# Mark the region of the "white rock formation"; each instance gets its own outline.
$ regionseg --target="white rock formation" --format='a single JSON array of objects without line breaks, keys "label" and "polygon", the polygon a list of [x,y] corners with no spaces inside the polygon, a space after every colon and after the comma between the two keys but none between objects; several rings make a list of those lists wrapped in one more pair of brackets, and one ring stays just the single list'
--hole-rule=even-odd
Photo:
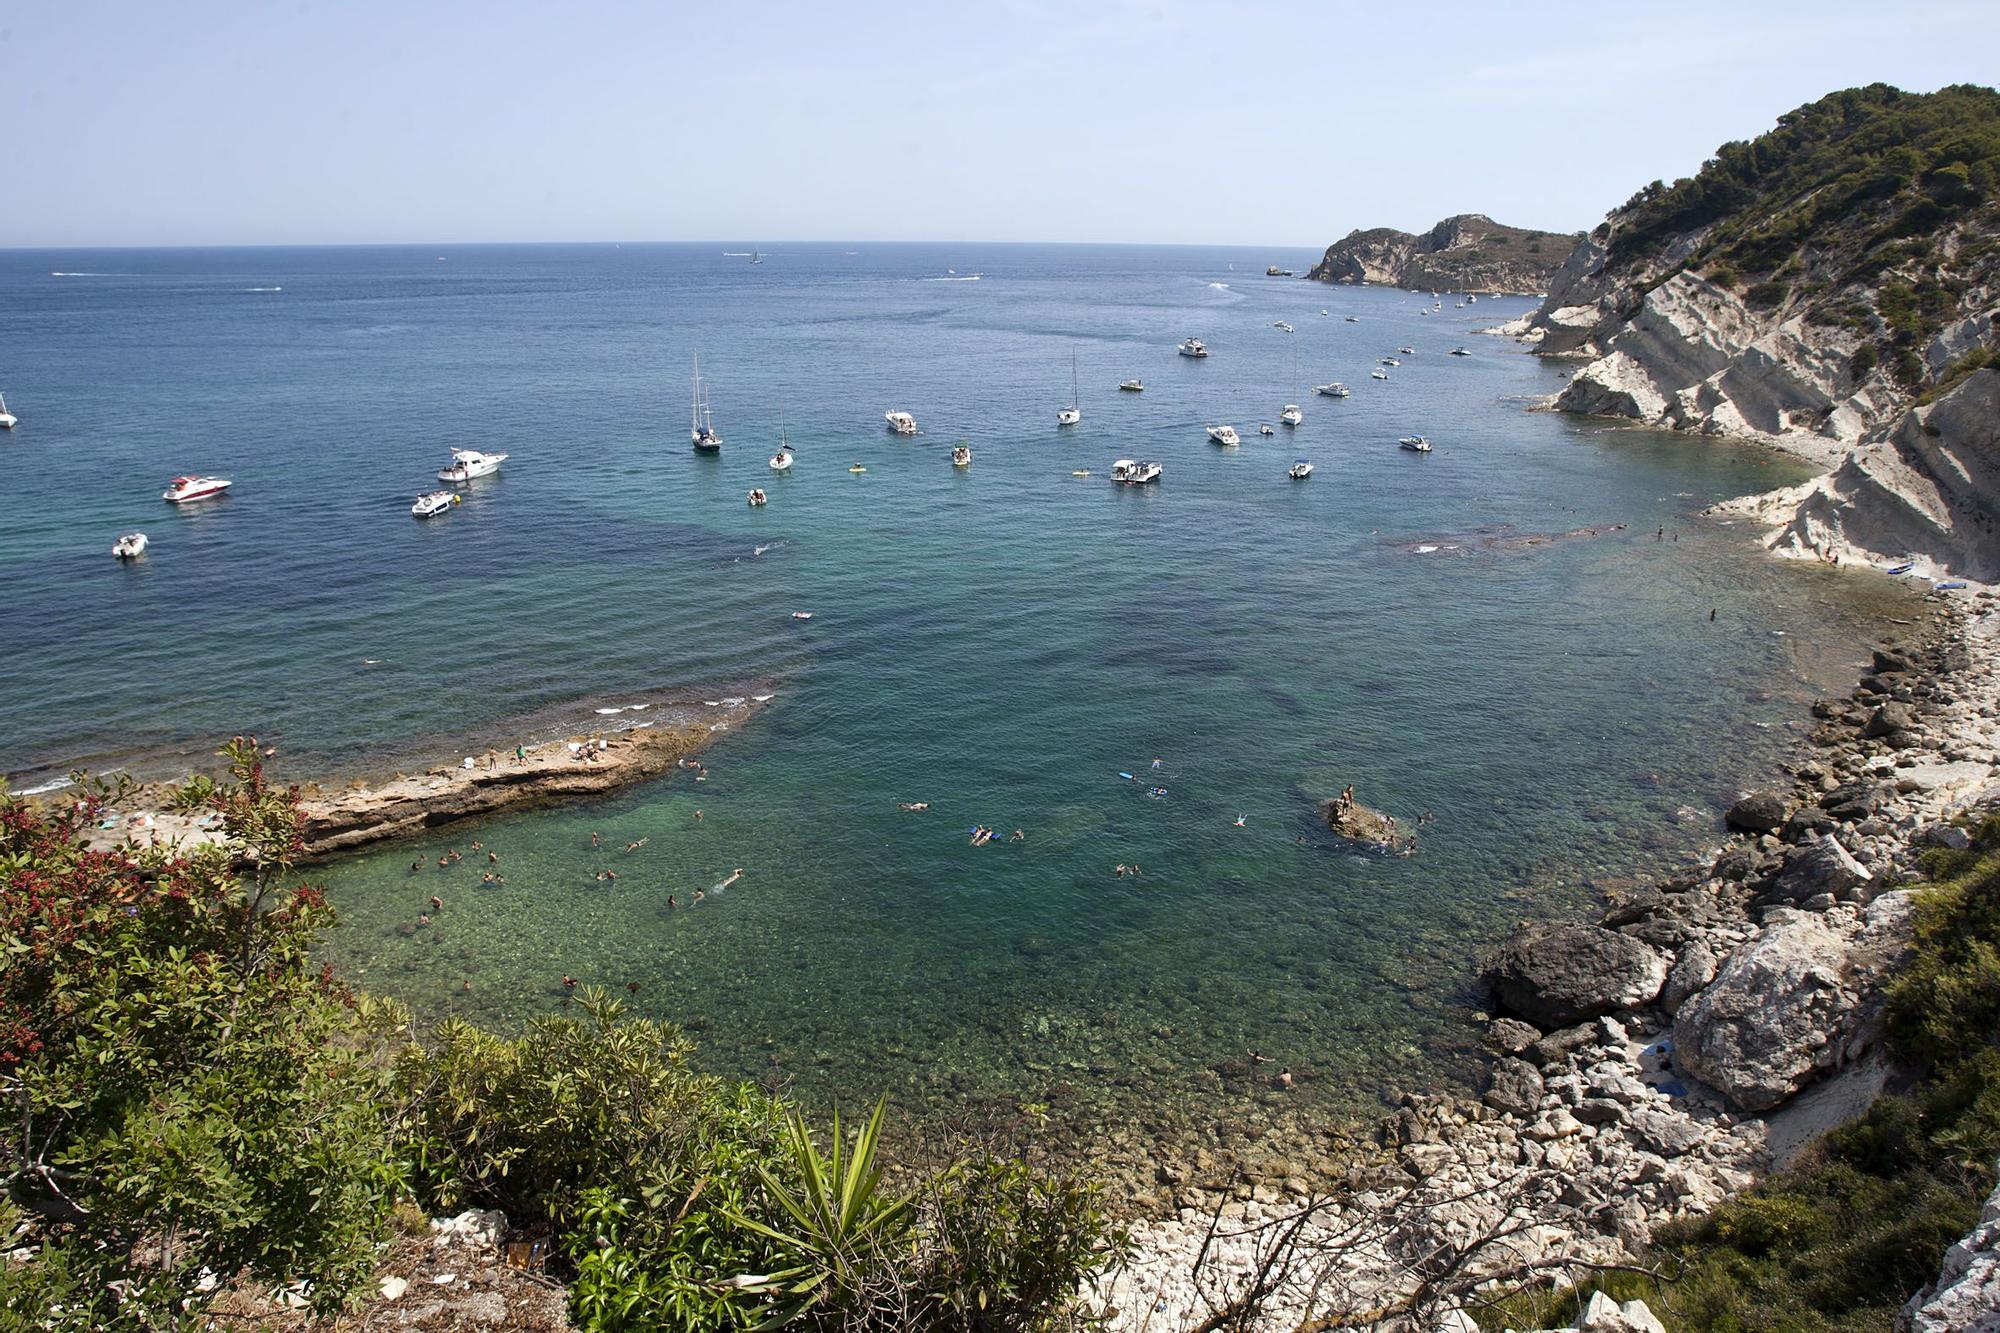
[{"label": "white rock formation", "polygon": [[1918,558],[1923,572],[1989,583],[2000,581],[2000,371],[1981,370],[1930,405],[1911,410],[1888,437],[1855,449],[1835,470],[1808,483],[1720,507],[1777,526],[1770,545],[1783,554],[1873,562]]},{"label": "white rock formation", "polygon": [[1939,1280],[1921,1289],[1901,1310],[1895,1326],[1898,1333],[2000,1333],[2000,1188],[1985,1203],[1978,1225],[1945,1253]]}]

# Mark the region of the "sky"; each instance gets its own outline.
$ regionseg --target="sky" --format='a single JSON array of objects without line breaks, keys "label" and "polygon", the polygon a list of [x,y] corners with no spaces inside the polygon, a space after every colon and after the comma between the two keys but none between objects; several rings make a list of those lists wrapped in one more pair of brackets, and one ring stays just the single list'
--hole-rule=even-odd
[{"label": "sky", "polygon": [[1478,211],[1515,225],[1580,231],[1650,180],[1691,174],[1719,143],[1762,133],[1780,113],[1837,89],[1881,80],[1913,91],[2000,80],[2000,2],[1527,3],[1058,0],[905,3],[441,0],[0,0],[0,247],[565,241],[1058,241],[1324,246],[1356,226],[1426,227],[1447,214]]}]

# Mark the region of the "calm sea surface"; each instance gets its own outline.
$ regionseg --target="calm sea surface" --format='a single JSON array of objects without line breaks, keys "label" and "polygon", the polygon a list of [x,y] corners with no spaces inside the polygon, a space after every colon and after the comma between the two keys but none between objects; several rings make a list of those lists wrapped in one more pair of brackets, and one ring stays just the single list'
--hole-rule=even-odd
[{"label": "calm sea surface", "polygon": [[[1264,278],[1273,251],[966,246],[772,247],[761,264],[705,246],[0,253],[0,389],[24,424],[0,443],[14,499],[0,523],[0,769],[32,787],[78,763],[150,771],[187,763],[236,730],[278,742],[295,777],[379,767],[381,755],[455,754],[458,738],[550,737],[640,716],[594,712],[648,694],[775,693],[771,707],[711,751],[707,781],[680,774],[592,805],[535,812],[346,861],[322,872],[345,921],[331,947],[350,978],[416,1006],[509,1025],[562,1004],[565,971],[697,1031],[709,1066],[849,1102],[883,1088],[914,1113],[1038,1106],[1086,1132],[1129,1124],[1162,1136],[1238,1114],[1363,1109],[1382,1091],[1461,1073],[1473,1028],[1466,959],[1519,916],[1569,906],[1586,879],[1640,872],[1700,846],[1729,798],[1791,742],[1814,688],[1841,680],[1896,603],[1887,587],[1763,557],[1744,531],[1695,519],[1704,504],[1802,475],[1768,454],[1524,412],[1561,374],[1472,329],[1524,311],[1524,300],[1454,302]],[[1347,855],[1315,831],[1314,803],[1345,786],[1404,819],[1435,810],[1416,858]],[[421,523],[407,509],[454,445],[511,454],[453,513]],[[701,352],[724,454],[688,449],[689,361]],[[477,837],[503,855],[504,889],[480,888],[481,858],[411,876],[409,862]],[[234,478],[228,498],[175,510],[157,498],[170,476],[195,469]],[[1288,1096],[1233,1073],[1252,1047],[1302,1072]],[[1134,455],[1165,465],[1157,487],[1110,486],[1110,463]],[[120,568],[107,549],[127,529],[151,534],[149,557]],[[744,879],[690,911],[664,907],[738,868]],[[905,441],[882,429],[885,409],[912,410],[925,433]],[[767,470],[782,423],[798,453],[790,475]],[[1257,436],[1288,400],[1305,407],[1303,427]],[[1076,357],[1083,423],[1058,429]],[[1026,837],[969,847],[973,824]],[[1206,441],[1217,421],[1243,432],[1234,451]],[[1174,354],[1191,333],[1215,353],[1199,363]],[[430,893],[448,904],[430,928],[413,924]],[[1395,447],[1412,432],[1436,441],[1428,458]],[[1412,345],[1383,383],[1369,369]]]}]

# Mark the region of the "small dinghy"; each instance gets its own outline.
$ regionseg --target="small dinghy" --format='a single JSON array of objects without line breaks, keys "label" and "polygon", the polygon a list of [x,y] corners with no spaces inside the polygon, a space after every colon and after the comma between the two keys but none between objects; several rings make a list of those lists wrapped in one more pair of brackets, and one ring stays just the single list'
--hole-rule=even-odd
[{"label": "small dinghy", "polygon": [[748,506],[755,507],[763,506],[767,501],[767,497],[764,491],[758,488],[754,488],[748,492]]},{"label": "small dinghy", "polygon": [[961,443],[953,448],[951,454],[951,462],[954,467],[968,467],[972,461],[972,452],[967,443]]},{"label": "small dinghy", "polygon": [[457,492],[435,491],[418,495],[410,508],[412,513],[417,518],[428,518],[443,512],[460,503],[461,499]]},{"label": "small dinghy", "polygon": [[112,555],[121,560],[136,559],[145,552],[149,543],[147,535],[141,531],[121,535],[112,546]]},{"label": "small dinghy", "polygon": [[861,474],[867,471],[866,467],[856,464],[851,466],[848,470],[851,474]]},{"label": "small dinghy", "polygon": [[807,621],[812,619],[814,613],[807,611],[795,611],[791,613],[791,618],[798,621]]},{"label": "small dinghy", "polygon": [[1308,459],[1301,457],[1296,460],[1288,470],[1288,475],[1291,479],[1298,480],[1308,479],[1313,471],[1313,465]]}]

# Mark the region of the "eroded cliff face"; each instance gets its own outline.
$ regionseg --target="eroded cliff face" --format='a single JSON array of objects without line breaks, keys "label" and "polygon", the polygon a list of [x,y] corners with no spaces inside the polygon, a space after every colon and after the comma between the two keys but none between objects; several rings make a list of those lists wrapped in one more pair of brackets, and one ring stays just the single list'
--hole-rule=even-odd
[{"label": "eroded cliff face", "polygon": [[1910,410],[1887,436],[1856,447],[1830,472],[1803,485],[1736,502],[1724,508],[1774,526],[1770,546],[1784,554],[1883,561],[1914,558],[1926,566],[1924,572],[2000,584],[2000,371],[1980,370],[1933,403]]},{"label": "eroded cliff face", "polygon": [[1538,295],[1548,289],[1551,276],[1575,243],[1575,236],[1510,227],[1476,213],[1445,218],[1423,235],[1388,228],[1359,229],[1328,248],[1321,262],[1308,271],[1307,278],[1332,283],[1375,284],[1427,290]]}]

